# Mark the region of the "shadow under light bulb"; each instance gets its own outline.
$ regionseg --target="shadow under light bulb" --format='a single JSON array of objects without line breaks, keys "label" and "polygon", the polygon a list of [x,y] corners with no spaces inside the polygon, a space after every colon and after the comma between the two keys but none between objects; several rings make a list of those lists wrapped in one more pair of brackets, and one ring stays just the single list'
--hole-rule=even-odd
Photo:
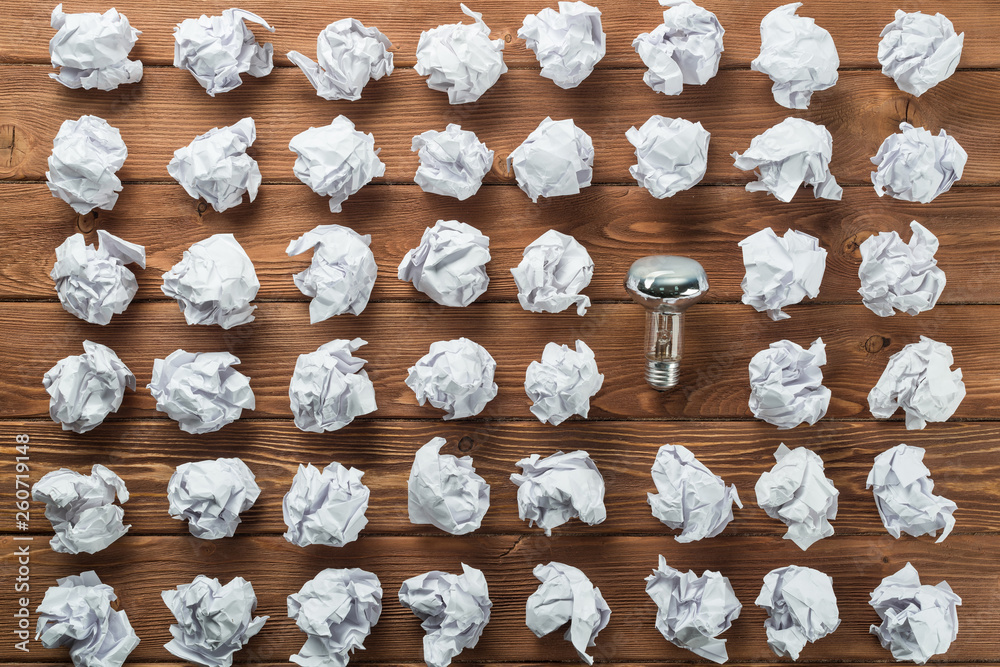
[{"label": "shadow under light bulb", "polygon": [[645,378],[650,386],[659,391],[666,391],[676,386],[679,379],[683,340],[683,316],[686,309],[700,300],[709,288],[708,278],[702,266],[696,261],[687,257],[664,255],[644,257],[634,262],[626,275],[624,285],[632,300],[647,309],[646,322],[645,349],[646,364]]}]

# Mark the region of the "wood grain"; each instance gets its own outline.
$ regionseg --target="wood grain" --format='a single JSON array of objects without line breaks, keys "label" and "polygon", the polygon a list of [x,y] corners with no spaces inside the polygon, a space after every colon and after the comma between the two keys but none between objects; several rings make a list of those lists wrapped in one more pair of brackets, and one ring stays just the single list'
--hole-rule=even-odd
[{"label": "wood grain", "polygon": [[[769,78],[751,71],[724,71],[707,84],[668,100],[651,92],[636,70],[601,70],[575,90],[558,90],[529,70],[511,71],[476,103],[450,107],[444,94],[429,89],[414,70],[401,70],[357,102],[329,102],[314,96],[297,70],[279,69],[268,77],[248,82],[222,99],[211,99],[187,73],[172,68],[149,70],[140,84],[101,95],[47,83],[44,68],[20,65],[3,69],[10,94],[0,97],[0,126],[10,125],[7,155],[0,153],[0,179],[43,180],[52,140],[63,120],[94,113],[120,129],[130,156],[118,174],[124,181],[170,181],[165,167],[175,151],[209,129],[253,115],[259,136],[250,152],[258,161],[265,181],[297,182],[292,171],[295,156],[287,148],[290,138],[311,126],[322,125],[343,112],[362,130],[373,134],[386,168],[385,182],[411,182],[419,161],[410,148],[413,135],[454,122],[472,131],[497,155],[488,183],[513,182],[504,165],[507,157],[545,117],[571,118],[594,139],[594,183],[635,183],[627,170],[636,160],[624,132],[656,113],[699,121],[712,133],[705,183],[744,183],[756,177],[735,168],[730,153],[745,151],[753,137],[792,114],[825,125],[834,137],[831,170],[841,184],[870,184],[871,159],[884,139],[905,120],[935,132],[943,127],[961,143],[970,156],[960,184],[999,184],[1000,178],[994,166],[1000,149],[995,101],[1000,95],[1000,71],[962,71],[917,99],[900,91],[890,79],[869,71],[844,71],[836,87],[815,94],[810,110],[792,113],[773,102]],[[351,210],[356,204],[349,199],[344,209]]]},{"label": "wood grain", "polygon": [[744,269],[738,241],[769,225],[779,234],[789,227],[814,235],[829,252],[821,293],[813,303],[858,303],[860,243],[874,232],[897,231],[908,240],[910,220],[919,219],[938,236],[941,246],[936,256],[949,281],[939,303],[1000,303],[1000,226],[996,221],[1000,188],[981,188],[970,196],[958,188],[925,205],[875,197],[869,188],[846,188],[843,200],[832,205],[805,195],[788,204],[750,195],[737,187],[698,187],[660,203],[639,187],[593,186],[576,197],[555,198],[537,207],[512,187],[484,187],[474,199],[464,202],[425,193],[415,186],[393,185],[363,188],[352,208],[332,217],[325,202],[300,185],[263,185],[257,200],[219,214],[188,196],[178,184],[130,184],[114,210],[79,217],[42,184],[7,184],[0,187],[0,210],[22,210],[20,220],[6,229],[7,262],[0,263],[0,299],[56,299],[50,273],[56,247],[69,235],[82,230],[90,243],[97,243],[96,226],[147,247],[147,270],[137,272],[140,288],[137,299],[163,299],[161,274],[179,261],[188,246],[215,233],[234,233],[255,264],[262,300],[306,300],[290,277],[309,265],[311,253],[291,258],[284,253],[289,241],[316,225],[337,222],[369,235],[380,272],[372,300],[430,300],[396,277],[396,267],[408,249],[418,244],[423,228],[438,219],[462,219],[490,236],[490,287],[480,300],[516,302],[517,290],[509,270],[520,262],[523,248],[551,227],[572,235],[586,246],[595,264],[594,278],[585,292],[594,301],[625,300],[621,279],[638,254],[677,254],[693,257],[708,269],[712,286],[706,302],[740,302]]},{"label": "wood grain", "polygon": [[[538,640],[524,625],[524,603],[537,584],[530,572],[536,564],[557,560],[581,568],[602,591],[612,611],[610,623],[600,635],[593,655],[600,661],[691,661],[691,654],[664,641],[653,625],[656,607],[644,591],[644,579],[656,565],[659,553],[676,569],[717,570],[729,577],[744,610],[724,636],[732,662],[775,661],[765,641],[765,612],[753,605],[764,575],[773,568],[793,563],[818,569],[832,576],[842,623],[835,634],[806,647],[801,658],[807,661],[883,661],[892,659],[869,632],[869,625],[879,620],[868,604],[869,594],[883,578],[911,561],[927,585],[945,579],[962,598],[959,633],[946,658],[957,661],[997,660],[996,635],[1000,630],[998,595],[1000,572],[995,556],[1000,535],[955,536],[938,545],[921,541],[863,537],[833,537],[821,541],[804,553],[792,544],[769,537],[718,538],[682,546],[660,537],[614,537],[476,536],[459,537],[365,537],[343,548],[293,546],[276,536],[252,536],[208,542],[189,537],[124,537],[96,557],[54,554],[36,540],[32,545],[32,565],[40,575],[32,580],[36,600],[55,577],[95,568],[104,581],[113,587],[142,641],[130,657],[135,661],[172,660],[163,647],[173,617],[160,600],[160,591],[190,581],[199,573],[226,581],[237,575],[251,580],[259,601],[257,613],[272,617],[239,655],[241,662],[280,662],[300,647],[305,638],[286,616],[285,598],[325,567],[361,567],[379,575],[384,592],[382,617],[356,661],[420,662],[422,631],[416,618],[395,600],[403,579],[433,569],[456,571],[463,562],[483,570],[490,588],[493,615],[476,648],[462,653],[461,660],[474,661],[500,656],[509,661],[574,661],[571,647],[558,632]],[[35,648],[17,659],[50,661],[66,653]],[[0,537],[4,566],[9,566],[14,548],[10,537]],[[12,618],[3,614],[0,631],[12,637]],[[12,592],[4,590],[0,599],[10,608]],[[13,659],[11,647],[0,648],[5,659]]]},{"label": "wood grain", "polygon": [[[865,481],[875,456],[902,441],[928,450],[924,460],[935,480],[935,492],[958,503],[956,528],[946,545],[958,534],[1000,533],[1000,424],[951,422],[904,435],[896,423],[826,423],[778,434],[769,425],[708,422],[669,424],[653,422],[572,422],[560,428],[525,422],[501,421],[441,424],[424,421],[359,421],[329,436],[303,433],[287,421],[242,420],[212,435],[194,436],[180,432],[172,422],[139,420],[119,423],[81,436],[61,431],[57,424],[44,422],[8,422],[0,424],[0,442],[11,442],[18,433],[30,434],[31,484],[56,467],[67,467],[87,474],[94,463],[107,465],[125,480],[131,496],[123,508],[133,535],[187,535],[187,524],[167,516],[166,485],[178,464],[206,458],[239,457],[252,469],[263,492],[253,507],[244,514],[236,536],[284,533],[281,504],[299,464],[311,463],[321,468],[334,460],[365,472],[364,483],[372,490],[364,535],[444,535],[432,526],[410,524],[407,511],[407,480],[416,450],[434,436],[446,437],[448,443],[441,453],[472,457],[478,473],[491,485],[491,503],[478,534],[539,534],[517,517],[516,488],[509,480],[518,460],[531,454],[582,449],[589,453],[605,478],[607,521],[592,527],[575,520],[555,530],[556,536],[649,535],[668,541],[674,533],[651,515],[646,493],[656,493],[649,474],[658,448],[666,442],[686,446],[728,484],[736,485],[743,504],[723,534],[727,536],[769,535],[778,545],[786,527],[757,508],[754,490],[759,475],[773,465],[773,453],[779,443],[810,448],[823,458],[827,474],[839,491],[836,535],[868,535],[877,540],[886,534]],[[52,536],[42,503],[32,503],[31,533]],[[15,489],[10,485],[0,489],[0,501],[13,507]]]}]

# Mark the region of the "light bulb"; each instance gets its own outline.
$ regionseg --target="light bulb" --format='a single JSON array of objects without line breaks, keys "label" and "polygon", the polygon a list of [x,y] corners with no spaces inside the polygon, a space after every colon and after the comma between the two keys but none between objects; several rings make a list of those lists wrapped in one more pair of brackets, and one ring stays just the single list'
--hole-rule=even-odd
[{"label": "light bulb", "polygon": [[676,386],[679,378],[683,339],[683,316],[686,309],[700,300],[709,287],[708,278],[702,266],[696,261],[685,257],[665,255],[646,256],[634,262],[626,275],[624,285],[631,298],[647,310],[645,344],[646,369],[645,377],[649,385],[659,391],[666,391]]}]

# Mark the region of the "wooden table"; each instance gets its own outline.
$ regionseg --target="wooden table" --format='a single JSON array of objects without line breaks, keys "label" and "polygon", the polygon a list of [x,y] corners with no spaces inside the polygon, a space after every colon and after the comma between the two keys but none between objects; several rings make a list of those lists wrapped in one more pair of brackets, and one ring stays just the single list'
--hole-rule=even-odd
[{"label": "wooden table", "polygon": [[[538,640],[524,624],[524,602],[536,586],[532,566],[555,559],[581,567],[602,590],[614,613],[593,652],[601,663],[688,662],[696,657],[666,642],[654,628],[655,609],[643,582],[662,554],[677,568],[722,570],[745,607],[726,637],[733,663],[775,663],[765,640],[763,611],[752,605],[766,571],[793,563],[822,569],[833,577],[843,623],[834,635],[804,649],[802,662],[891,662],[867,627],[878,618],[866,602],[880,579],[912,561],[927,584],[946,579],[963,599],[958,638],[943,661],[1000,664],[1000,364],[997,360],[1000,320],[1000,110],[1000,20],[991,0],[911,1],[905,10],[945,11],[967,38],[958,73],[917,99],[879,72],[876,44],[897,5],[888,2],[812,0],[801,11],[831,31],[841,56],[840,82],[815,96],[808,111],[790,112],[773,102],[768,78],[747,68],[759,48],[758,24],[772,4],[705,0],[727,29],[721,72],[710,83],[667,98],[649,90],[630,40],[661,22],[655,2],[602,2],[609,54],[582,86],[565,92],[539,76],[534,56],[515,35],[522,19],[546,3],[523,0],[472,3],[506,47],[507,74],[477,103],[451,107],[412,70],[419,31],[463,19],[456,2],[383,0],[243,2],[273,24],[274,73],[213,99],[172,62],[172,26],[185,18],[227,7],[188,0],[116,4],[143,33],[132,54],[145,62],[143,81],[111,92],[69,90],[48,79],[49,4],[8,0],[0,36],[0,208],[5,215],[0,276],[0,432],[4,468],[0,663],[66,662],[66,650],[14,651],[16,548],[30,543],[30,608],[59,577],[93,568],[115,589],[142,641],[131,657],[133,663],[173,663],[164,645],[172,618],[158,594],[200,574],[251,579],[268,623],[236,658],[243,663],[284,663],[305,639],[286,615],[285,598],[324,567],[363,566],[382,578],[384,615],[354,663],[421,663],[421,631],[417,619],[394,599],[403,579],[430,569],[458,570],[462,561],[484,570],[495,607],[478,647],[460,654],[460,662],[565,662],[577,657],[558,633]],[[125,506],[130,533],[96,556],[52,554],[42,507],[33,503],[29,531],[14,530],[14,435],[30,435],[31,482],[61,465],[81,470],[103,462],[124,478],[133,497]],[[658,395],[642,382],[642,310],[625,300],[621,278],[635,257],[658,253],[687,254],[704,264],[713,283],[707,302],[691,310],[681,389]],[[236,353],[257,394],[257,409],[212,435],[188,436],[155,408],[146,388],[153,362],[177,348]],[[160,293],[161,278],[190,244],[219,232],[233,232],[249,253],[261,281],[256,322],[230,330],[186,325],[177,305]],[[61,309],[48,276],[57,244],[78,230],[95,242],[97,227],[146,246],[149,260],[134,304],[105,328],[85,323]],[[332,435],[304,434],[292,424],[286,388],[297,356],[335,338],[363,337],[380,409]],[[937,234],[948,286],[933,312],[880,319],[859,303],[858,244],[873,232],[897,230],[907,239],[912,218]],[[805,189],[789,205],[742,188],[752,176],[734,168],[729,154],[790,114],[824,124],[834,136],[833,173],[845,189],[842,202],[817,200]],[[310,326],[307,301],[290,280],[310,259],[283,253],[289,240],[318,225],[334,222],[370,234],[380,272],[371,303],[361,317],[343,316]],[[891,355],[923,335],[949,343],[969,392],[952,421],[910,433],[900,420],[873,422],[865,399]],[[346,548],[294,547],[282,538],[281,500],[299,463],[334,461],[362,469],[372,493],[368,528]],[[682,444],[739,490],[745,505],[721,537],[679,545],[645,504],[654,452],[664,443]],[[519,520],[510,475],[522,456],[579,448],[589,451],[606,479],[608,520],[594,528],[572,521],[549,538]],[[89,112],[119,127],[131,153],[119,175],[127,183],[115,210],[77,217],[44,183],[46,160],[60,122]],[[830,253],[820,297],[788,310],[792,319],[777,323],[741,303],[739,239],[768,226],[813,233]],[[781,337],[806,345],[820,335],[829,345],[824,377],[834,396],[825,420],[784,433],[753,419],[748,409],[748,360]],[[802,553],[754,503],[753,485],[780,442],[815,449],[841,493],[835,534]],[[491,238],[490,291],[464,310],[440,307],[394,277],[399,260],[434,220],[454,218],[475,225]],[[407,522],[406,481],[415,449],[437,434],[449,440],[444,452],[469,455],[492,488],[492,506],[478,532],[458,538]],[[257,200],[220,214],[189,198],[164,169],[173,152],[198,134],[251,114],[259,137],[251,150],[265,178]],[[957,528],[946,542],[886,535],[864,481],[875,455],[901,442],[923,447],[939,493],[958,502]],[[42,374],[62,357],[80,353],[84,338],[110,345],[136,374],[140,388],[107,423],[84,436],[66,433],[48,419]],[[200,541],[167,515],[166,482],[183,461],[239,455],[256,474],[263,493],[232,539]],[[293,177],[289,138],[342,113],[375,136],[387,173],[349,199],[339,215]],[[367,86],[360,102],[324,102],[284,56],[291,48],[313,55],[316,35],[327,23],[347,15],[382,29],[397,47],[395,73]],[[927,206],[877,197],[869,183],[870,157],[902,120],[954,135],[970,155],[964,178]],[[499,395],[478,418],[444,423],[435,409],[418,406],[402,379],[432,341],[461,335],[483,344],[498,360]],[[574,119],[595,141],[594,185],[580,195],[530,203],[505,168],[505,157],[547,116]],[[572,234],[588,248],[596,264],[589,314],[529,314],[519,307],[511,274],[525,245],[550,228]],[[656,113],[699,121],[712,133],[708,173],[700,187],[657,201],[628,176],[635,157],[624,132]],[[556,428],[536,422],[522,388],[525,368],[549,341],[572,344],[579,337],[594,349],[606,380],[586,421],[574,419]],[[417,165],[410,137],[451,122],[474,131],[497,155],[481,192],[466,203],[424,193],[411,181]],[[104,11],[106,3],[73,0],[66,11]]]}]

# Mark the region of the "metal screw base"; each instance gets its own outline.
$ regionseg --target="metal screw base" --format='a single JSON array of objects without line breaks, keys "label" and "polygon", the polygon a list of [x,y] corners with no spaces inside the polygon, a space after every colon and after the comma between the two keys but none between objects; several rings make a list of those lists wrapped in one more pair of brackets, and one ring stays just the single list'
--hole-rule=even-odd
[{"label": "metal screw base", "polygon": [[666,391],[672,389],[678,384],[680,373],[679,361],[654,361],[646,359],[645,379],[651,387],[659,391]]}]

